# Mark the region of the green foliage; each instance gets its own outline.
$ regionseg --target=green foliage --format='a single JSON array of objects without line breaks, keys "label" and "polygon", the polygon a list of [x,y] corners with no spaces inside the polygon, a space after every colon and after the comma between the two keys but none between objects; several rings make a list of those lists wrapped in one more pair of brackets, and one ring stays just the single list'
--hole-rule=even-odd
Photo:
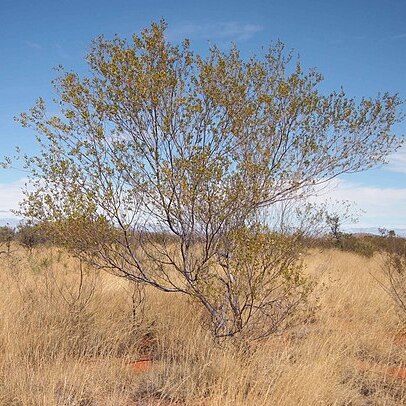
[{"label": "green foliage", "polygon": [[379,242],[371,238],[355,236],[351,234],[344,234],[342,238],[341,248],[342,250],[352,252],[362,256],[368,257],[372,257],[376,251],[383,249],[379,246]]},{"label": "green foliage", "polygon": [[235,227],[229,234],[223,238],[216,257],[211,260],[205,272],[200,274],[197,283],[199,291],[203,294],[209,305],[216,309],[214,327],[216,336],[232,335],[236,332],[244,330],[244,334],[254,338],[261,338],[277,331],[291,321],[292,313],[307,312],[306,298],[312,287],[308,280],[303,276],[303,264],[298,260],[300,247],[296,238],[276,234],[260,224],[253,224],[249,227]]},{"label": "green foliage", "polygon": [[11,244],[15,237],[15,230],[12,228],[8,226],[3,226],[1,227],[0,228],[0,254],[5,253],[10,254],[11,250]]},{"label": "green foliage", "polygon": [[43,245],[49,241],[46,232],[44,228],[41,224],[23,224],[18,227],[15,236],[17,242],[30,251],[34,248]]},{"label": "green foliage", "polygon": [[10,242],[14,239],[15,235],[15,230],[12,228],[8,226],[4,226],[0,227],[0,243],[6,243]]},{"label": "green foliage", "polygon": [[102,217],[89,218],[76,216],[62,220],[50,221],[41,225],[41,231],[56,245],[64,248],[73,253],[78,257],[87,256],[92,256],[98,249],[102,245],[108,245],[117,240],[117,230]]},{"label": "green foliage", "polygon": [[[25,160],[26,167],[32,171],[31,182],[34,191],[28,191],[20,212],[31,218],[58,226],[58,238],[84,257],[88,251],[92,263],[135,282],[154,286],[168,292],[181,292],[198,300],[210,314],[215,335],[232,335],[245,329],[255,314],[264,317],[257,325],[273,325],[279,313],[290,312],[290,294],[302,285],[296,252],[269,233],[255,231],[265,209],[279,202],[292,201],[309,194],[315,186],[340,174],[367,169],[381,162],[401,144],[390,129],[399,120],[398,107],[401,102],[396,95],[385,94],[374,99],[362,99],[358,104],[341,90],[324,96],[318,89],[323,77],[314,70],[304,71],[299,61],[294,61],[281,42],[271,46],[264,57],[244,60],[236,47],[224,52],[216,47],[211,48],[206,58],[192,53],[187,39],[180,46],[169,43],[165,37],[166,24],[161,21],[126,41],[117,37],[110,41],[100,37],[95,41],[87,58],[91,75],[84,78],[73,72],[61,71],[61,76],[54,82],[58,95],[59,115],[49,116],[42,98],[28,113],[21,114],[19,122],[36,130],[42,152]],[[273,285],[287,287],[280,301],[270,299]]]},{"label": "green foliage", "polygon": [[372,257],[375,253],[392,254],[401,254],[404,250],[406,239],[398,236],[392,237],[379,235],[365,234],[353,234],[340,232],[340,240],[338,241],[330,235],[319,238],[303,238],[303,244],[309,248],[316,248],[325,249],[338,248],[344,251],[350,252],[367,257]]},{"label": "green foliage", "polygon": [[385,259],[383,269],[386,276],[386,282],[382,285],[386,291],[394,301],[398,309],[402,315],[402,319],[406,321],[406,239],[394,237],[392,233],[385,238],[387,242],[387,251],[384,257]]},{"label": "green foliage", "polygon": [[341,220],[339,216],[335,214],[336,215],[333,215],[327,214],[326,219],[327,226],[329,227],[330,234],[331,236],[334,240],[336,245],[343,247],[342,246],[342,239],[344,235],[344,234],[341,230]]}]

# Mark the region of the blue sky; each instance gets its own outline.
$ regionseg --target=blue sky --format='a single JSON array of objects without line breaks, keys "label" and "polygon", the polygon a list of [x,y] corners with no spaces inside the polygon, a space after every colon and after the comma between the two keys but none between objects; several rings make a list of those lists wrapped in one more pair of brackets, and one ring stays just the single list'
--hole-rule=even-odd
[{"label": "blue sky", "polygon": [[[53,68],[60,64],[86,74],[84,59],[91,40],[100,34],[110,37],[116,34],[127,37],[164,16],[169,25],[168,39],[178,41],[186,37],[191,39],[193,49],[204,54],[210,42],[226,48],[233,40],[246,56],[261,52],[261,47],[279,39],[299,54],[304,65],[317,68],[325,77],[323,88],[327,91],[343,86],[347,93],[358,98],[386,91],[399,93],[402,98],[406,98],[406,0],[355,0],[351,1],[315,0],[268,1],[262,0],[240,1],[188,1],[174,0],[170,1],[90,0],[52,1],[0,0],[0,156],[13,153],[16,144],[28,152],[35,152],[34,134],[29,130],[20,128],[12,118],[17,114],[28,109],[39,95],[49,100],[53,97],[51,80],[57,75]],[[391,158],[388,166],[363,173],[340,178],[328,194],[334,198],[355,201],[358,208],[366,211],[360,219],[359,226],[380,226],[406,228],[406,148]],[[0,171],[0,217],[10,217],[9,209],[15,207],[21,195],[20,188],[24,181],[25,174],[19,170]],[[395,128],[399,134],[406,134],[406,123]]]}]

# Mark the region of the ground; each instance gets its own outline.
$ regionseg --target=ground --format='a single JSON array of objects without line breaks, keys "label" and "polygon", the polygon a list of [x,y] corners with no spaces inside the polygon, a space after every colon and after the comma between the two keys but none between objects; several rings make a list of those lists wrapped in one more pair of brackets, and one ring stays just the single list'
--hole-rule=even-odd
[{"label": "ground", "polygon": [[19,248],[9,256],[3,254],[0,259],[0,405],[13,405],[239,405],[406,405],[406,337],[403,333],[404,324],[394,304],[381,285],[384,280],[381,256],[368,258],[335,250],[313,250],[305,255],[306,271],[316,284],[312,299],[317,308],[314,316],[299,325],[248,348],[234,343],[215,343],[204,325],[204,318],[196,304],[186,301],[180,296],[148,290],[144,310],[136,306],[133,286],[124,280],[104,273],[86,271],[80,284],[79,262],[54,248],[33,249],[32,253]]}]

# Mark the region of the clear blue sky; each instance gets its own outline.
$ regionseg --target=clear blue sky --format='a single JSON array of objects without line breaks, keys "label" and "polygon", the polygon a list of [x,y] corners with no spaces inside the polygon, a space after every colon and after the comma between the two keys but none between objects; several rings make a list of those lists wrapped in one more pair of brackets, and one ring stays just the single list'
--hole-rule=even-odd
[{"label": "clear blue sky", "polygon": [[[13,116],[28,109],[39,95],[49,100],[52,96],[51,80],[57,75],[52,69],[60,64],[80,72],[86,72],[84,61],[91,40],[100,34],[110,37],[116,34],[127,37],[164,16],[169,25],[169,38],[176,41],[189,37],[195,50],[204,54],[209,42],[225,47],[234,41],[245,55],[262,52],[260,48],[279,38],[299,53],[305,66],[317,68],[325,77],[324,89],[330,90],[343,86],[349,94],[357,97],[372,96],[384,91],[397,92],[406,99],[406,0],[355,0],[351,1],[315,0],[267,1],[263,0],[205,1],[138,1],[48,0],[36,1],[0,0],[0,156],[12,153],[16,144],[29,152],[35,150],[34,136],[30,130],[22,129],[13,120]],[[406,227],[406,152],[403,151],[392,158],[389,166],[342,179],[338,188],[331,193],[334,197],[355,200],[360,208],[367,211],[360,221],[361,226]],[[18,188],[25,174],[18,171],[0,171],[0,213],[14,206],[19,195]],[[397,127],[398,133],[406,133],[406,124]]]}]

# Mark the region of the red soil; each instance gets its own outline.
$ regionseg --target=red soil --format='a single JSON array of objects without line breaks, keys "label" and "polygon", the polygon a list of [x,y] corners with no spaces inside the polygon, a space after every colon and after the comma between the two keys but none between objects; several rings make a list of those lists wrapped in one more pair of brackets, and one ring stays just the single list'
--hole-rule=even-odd
[{"label": "red soil", "polygon": [[386,375],[390,376],[397,379],[406,380],[406,367],[387,367],[385,370]]},{"label": "red soil", "polygon": [[153,362],[153,360],[149,358],[142,358],[135,361],[129,363],[130,367],[134,370],[132,371],[139,373],[148,371],[152,368]]}]

